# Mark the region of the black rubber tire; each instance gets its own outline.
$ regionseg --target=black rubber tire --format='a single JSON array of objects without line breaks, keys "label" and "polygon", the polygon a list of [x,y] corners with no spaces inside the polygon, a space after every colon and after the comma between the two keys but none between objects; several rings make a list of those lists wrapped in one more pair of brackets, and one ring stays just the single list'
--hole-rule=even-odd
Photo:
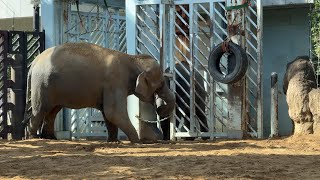
[{"label": "black rubber tire", "polygon": [[221,72],[219,64],[220,64],[221,58],[225,52],[223,51],[222,47],[222,43],[214,47],[210,53],[209,57],[208,66],[208,67],[210,74],[213,78],[215,80],[219,82],[227,84],[231,84],[236,82],[242,79],[246,72],[248,67],[248,62],[247,55],[244,49],[238,45],[232,42],[229,42],[229,51],[230,55],[228,57],[228,64],[231,64],[231,68],[229,65],[228,68],[228,74],[225,75]]}]

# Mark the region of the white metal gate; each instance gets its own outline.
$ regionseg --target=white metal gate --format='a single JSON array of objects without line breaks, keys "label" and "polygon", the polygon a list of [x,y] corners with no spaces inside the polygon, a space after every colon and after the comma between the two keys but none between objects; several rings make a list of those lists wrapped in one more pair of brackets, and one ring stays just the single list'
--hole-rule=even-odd
[{"label": "white metal gate", "polygon": [[[226,9],[224,0],[204,0],[200,1],[182,0],[129,0],[126,5],[128,11],[128,5],[130,5],[130,13],[135,15],[131,23],[135,25],[135,29],[127,33],[129,43],[135,46],[135,54],[150,54],[162,64],[165,71],[172,75],[170,82],[170,88],[175,91],[177,102],[176,108],[171,123],[172,137],[226,137],[235,124],[240,124],[236,129],[245,130],[256,136],[262,137],[262,97],[261,80],[262,74],[261,70],[262,64],[261,51],[262,16],[261,1],[251,0],[251,7],[246,7],[244,16],[245,32],[245,47],[248,53],[250,63],[246,77],[245,86],[245,97],[242,101],[246,107],[241,113],[247,116],[239,115],[246,119],[234,119],[229,115],[228,108],[229,103],[227,98],[228,90],[228,86],[214,81],[210,75],[208,69],[208,58],[211,48],[226,39],[228,33],[227,28]],[[248,125],[244,129],[238,121],[243,121]]]},{"label": "white metal gate", "polygon": [[[63,6],[63,14],[62,18],[63,25],[62,30],[63,34],[62,38],[62,42],[79,42],[83,41],[98,44],[104,47],[125,52],[126,52],[126,28],[125,13],[124,9],[116,8],[111,8],[106,9],[100,7],[100,4],[80,4],[78,13],[76,6],[77,5],[66,2]],[[71,124],[67,125],[71,128],[72,137],[77,138],[85,138],[95,136],[107,136],[107,131],[103,117],[100,111],[92,108],[87,108],[78,110],[72,109],[66,109],[66,119]],[[120,138],[125,134],[121,131],[119,134]]]}]

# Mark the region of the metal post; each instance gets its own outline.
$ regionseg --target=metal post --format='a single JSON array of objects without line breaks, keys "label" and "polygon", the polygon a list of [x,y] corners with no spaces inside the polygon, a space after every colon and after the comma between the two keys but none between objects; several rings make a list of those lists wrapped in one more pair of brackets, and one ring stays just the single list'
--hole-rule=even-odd
[{"label": "metal post", "polygon": [[191,60],[190,67],[190,104],[189,102],[190,110],[190,132],[193,133],[193,134],[198,132],[196,128],[195,115],[195,84],[194,80],[195,74],[194,67],[195,69],[194,47],[193,48],[194,42],[194,4],[189,4],[189,34],[190,40],[189,44],[190,52],[190,62]]},{"label": "metal post", "polygon": [[262,86],[263,86],[263,59],[263,11],[262,0],[257,0],[257,24],[258,28],[257,31],[257,58],[258,62],[257,77],[257,87],[258,85],[257,94],[257,102],[256,100],[257,106],[257,128],[258,138],[263,138],[263,90]]},{"label": "metal post", "polygon": [[[243,110],[244,97],[243,99],[243,92],[245,88],[244,83],[245,79],[243,79],[235,83],[227,85],[228,95],[227,93],[229,117],[231,121],[229,122],[231,122],[227,128],[227,131],[230,136],[230,137],[235,138],[241,139],[243,136],[243,128],[242,130],[244,120],[242,117],[245,112],[241,111]],[[234,25],[239,25],[239,30],[246,29],[244,28],[243,19],[245,18],[243,9],[238,9],[240,10],[233,10],[228,12],[226,16],[228,23],[228,27]],[[234,32],[230,32],[228,29],[228,35],[231,40],[238,45],[243,47],[242,42],[242,36],[239,34]],[[233,6],[238,5],[242,2],[240,1],[227,1],[227,5],[229,6]],[[230,59],[228,59],[227,63],[230,64]],[[228,73],[230,73],[228,69]]]},{"label": "metal post", "polygon": [[34,5],[33,9],[34,8],[33,23],[33,27],[34,31],[38,32],[40,28],[40,24],[39,11],[39,4],[34,4]]},{"label": "metal post", "polygon": [[270,137],[275,137],[279,136],[278,119],[278,76],[276,72],[272,72],[271,77],[271,132]]},{"label": "metal post", "polygon": [[[210,139],[213,140],[216,126],[216,116],[215,118],[216,110],[215,104],[216,98],[215,92],[216,88],[216,85],[212,77],[210,77],[210,74],[207,74],[210,83],[209,92],[210,92],[209,97],[209,107],[210,105],[209,114],[209,119],[210,125],[209,129],[210,133]],[[215,12],[215,6],[214,2],[210,2],[210,22],[212,22],[210,29],[210,47],[211,47],[210,51],[211,51],[215,44],[214,43],[214,25],[215,15],[214,10]]]},{"label": "metal post", "polygon": [[[174,42],[175,44],[174,37],[175,29],[174,25],[175,21],[175,5],[171,4],[170,6],[169,4],[169,16],[168,21],[172,23],[169,23],[170,34],[169,37],[169,55],[168,55],[170,62],[169,61],[170,73],[174,74],[173,75],[172,80],[170,80],[170,88],[174,93],[176,90],[176,88],[174,80],[175,78],[174,67],[175,69],[174,52]],[[176,128],[176,120],[175,116],[172,116],[170,119],[170,140],[175,141],[173,140],[176,140],[175,134],[176,132],[175,126]],[[176,113],[175,110],[174,108],[173,115],[177,114]]]},{"label": "metal post", "polygon": [[15,54],[17,55],[14,55],[11,64],[11,77],[13,82],[10,93],[11,95],[11,100],[13,105],[12,112],[12,138],[17,140],[21,140],[23,136],[24,132],[22,124],[22,121],[24,117],[24,113],[25,107],[24,109],[25,104],[24,91],[25,93],[24,82],[24,74],[22,68],[24,67],[23,64],[23,56],[19,54]]},{"label": "metal post", "polygon": [[114,21],[116,21],[115,26],[115,44],[116,42],[115,47],[116,50],[120,50],[120,17],[119,8],[116,8],[115,11],[115,16],[116,20]]}]

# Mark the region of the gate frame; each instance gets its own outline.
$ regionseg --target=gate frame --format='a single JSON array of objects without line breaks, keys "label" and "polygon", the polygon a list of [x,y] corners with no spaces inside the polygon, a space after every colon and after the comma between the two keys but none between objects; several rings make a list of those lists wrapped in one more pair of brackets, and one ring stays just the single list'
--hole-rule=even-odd
[{"label": "gate frame", "polygon": [[[79,5],[79,12],[76,11],[70,2],[59,2],[58,7],[59,14],[66,15],[58,17],[58,28],[62,35],[59,39],[59,43],[87,41],[93,43],[98,43],[89,40],[100,39],[102,33],[103,35],[103,41],[100,41],[100,45],[104,47],[114,49],[125,52],[126,50],[126,44],[125,25],[126,27],[125,16],[121,15],[119,11],[125,7],[120,7],[121,3],[110,3],[108,7],[114,10],[114,14],[105,14],[107,13],[111,13],[106,10],[102,1],[99,2],[87,0],[82,0]],[[101,113],[92,108],[75,109],[63,108],[62,112],[56,119],[55,128],[57,136],[62,139],[100,138],[108,135],[104,120]],[[98,25],[103,24],[98,29],[91,31],[91,24],[92,26],[91,17],[99,17],[100,19],[99,23],[95,21]],[[119,139],[124,139],[124,134],[120,129],[118,135]],[[81,5],[89,7],[88,11],[81,11]],[[83,35],[79,28],[84,28],[89,31]],[[99,31],[100,35],[96,36],[91,34]],[[111,18],[113,22],[113,25],[109,24],[107,25]],[[78,16],[82,17],[82,23],[81,23]],[[108,32],[111,28],[112,33]],[[99,5],[99,11],[96,10]],[[67,21],[63,18],[67,17]],[[120,32],[124,31],[124,33]]]},{"label": "gate frame", "polygon": [[[136,38],[138,30],[136,28],[137,20],[136,16],[137,12],[137,6],[142,5],[159,5],[160,9],[159,16],[159,29],[163,32],[160,35],[160,64],[163,65],[166,62],[165,59],[170,59],[174,56],[173,47],[174,41],[169,37],[169,43],[164,43],[168,39],[165,32],[168,32],[173,27],[172,23],[166,24],[165,20],[165,13],[162,12],[168,12],[165,7],[169,6],[169,12],[171,23],[174,17],[175,10],[172,5],[188,4],[190,5],[204,3],[209,3],[224,2],[224,0],[205,0],[201,1],[183,0],[127,0],[126,3],[127,25],[127,52],[130,54],[136,54],[137,41]],[[257,55],[256,59],[257,61],[257,67],[256,71],[257,75],[257,83],[256,81],[257,89],[256,100],[254,104],[256,105],[255,109],[256,117],[256,131],[252,128],[251,128],[249,123],[245,125],[250,127],[244,129],[241,127],[242,130],[248,129],[252,131],[251,135],[259,138],[263,138],[263,110],[262,83],[262,68],[263,64],[262,57],[262,46],[263,14],[263,8],[260,0],[256,0],[255,2],[257,6],[256,13],[257,23],[256,21],[257,33],[257,44],[256,51]],[[248,95],[250,93],[248,89],[249,88],[246,84],[245,96],[246,99],[240,101],[245,102],[245,108],[241,108],[241,113],[240,117],[245,118],[240,121],[250,122],[248,118],[250,118],[250,112],[246,112],[250,107]],[[175,138],[175,131],[171,131],[175,129],[175,122],[174,118],[171,118],[170,128],[171,132],[170,136],[173,141]],[[210,104],[211,109],[210,114],[211,117],[214,116],[212,111],[214,110],[214,102]],[[246,39],[245,47],[247,48],[252,44],[247,44],[252,42]],[[211,45],[211,49],[213,45],[212,33],[210,39]],[[252,12],[253,9],[250,6],[247,10]],[[190,49],[193,45],[192,40],[190,40]],[[173,72],[172,65],[168,67],[170,67],[170,71]],[[246,19],[248,14],[246,14],[242,17]],[[174,88],[174,86],[171,82],[170,88]],[[246,34],[250,34],[245,27]],[[216,135],[210,135],[210,138],[212,138]],[[212,14],[210,14],[210,18],[212,21]],[[215,118],[212,118],[213,122],[215,121]],[[170,37],[174,37],[171,33]],[[250,16],[248,21],[251,21]],[[136,27],[130,29],[129,27]],[[174,63],[173,59],[171,63]],[[166,68],[162,66],[164,70]],[[246,82],[250,82],[247,79]],[[210,32],[212,29],[211,25]],[[210,90],[210,95],[212,92]],[[208,131],[212,133],[214,132]]]},{"label": "gate frame", "polygon": [[[31,61],[40,53],[44,51],[45,47],[44,43],[45,41],[45,32],[33,31],[2,31],[1,29],[0,33],[3,38],[4,36],[3,45],[4,49],[3,49],[1,58],[4,65],[4,69],[5,71],[3,79],[4,85],[2,90],[4,94],[3,95],[3,111],[0,115],[0,118],[2,118],[3,130],[4,130],[1,134],[1,138],[8,139],[8,133],[11,133],[13,139],[22,139],[24,136],[22,121],[25,114],[25,108],[27,104],[26,99],[27,89],[27,73],[30,66]],[[14,75],[18,75],[17,79],[10,79],[8,72],[10,67],[12,72],[13,67],[20,69],[21,67],[21,72],[18,72]],[[14,63],[9,55],[21,55],[22,59],[16,64],[11,64]],[[8,120],[9,111],[12,111],[12,118]],[[12,97],[11,96],[12,100],[8,97],[9,93],[18,97]],[[37,40],[33,42],[33,38],[37,38]],[[6,124],[10,120],[11,125]],[[14,99],[16,104],[11,103]],[[32,38],[28,39],[31,35]],[[30,110],[29,108],[27,114]]]}]

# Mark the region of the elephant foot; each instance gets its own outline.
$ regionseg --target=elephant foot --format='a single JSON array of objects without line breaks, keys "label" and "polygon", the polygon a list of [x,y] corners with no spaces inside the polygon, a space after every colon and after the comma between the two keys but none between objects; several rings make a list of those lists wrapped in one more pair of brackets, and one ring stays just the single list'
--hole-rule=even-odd
[{"label": "elephant foot", "polygon": [[45,139],[50,139],[57,140],[57,139],[54,134],[41,134],[40,138]]},{"label": "elephant foot", "polygon": [[294,130],[294,135],[304,135],[313,134],[313,122],[309,122],[297,123],[295,121]]},{"label": "elephant foot", "polygon": [[158,140],[151,140],[147,139],[144,139],[140,140],[140,143],[143,144],[153,144],[161,142]]},{"label": "elephant foot", "polygon": [[40,139],[40,136],[36,134],[34,135],[30,135],[29,134],[28,139]]},{"label": "elephant foot", "polygon": [[119,138],[109,138],[108,136],[107,142],[112,142],[119,143],[121,142],[117,139]]}]

